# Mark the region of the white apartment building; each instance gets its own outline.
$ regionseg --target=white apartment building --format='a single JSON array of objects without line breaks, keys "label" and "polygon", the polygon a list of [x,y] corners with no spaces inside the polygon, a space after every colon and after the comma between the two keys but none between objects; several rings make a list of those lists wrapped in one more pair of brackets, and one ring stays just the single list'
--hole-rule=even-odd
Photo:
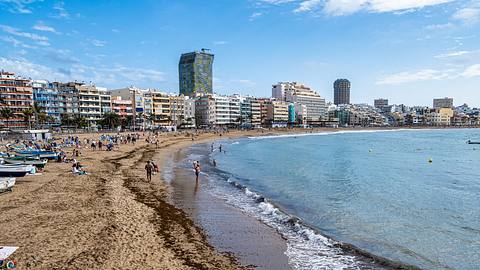
[{"label": "white apartment building", "polygon": [[305,105],[307,109],[307,115],[306,120],[309,122],[314,121],[318,121],[327,115],[327,110],[326,106],[325,99],[319,95],[319,94],[309,87],[303,84],[295,82],[280,82],[277,84],[272,86],[272,97],[278,100],[287,102],[291,102],[295,104]]},{"label": "white apartment building", "polygon": [[227,96],[217,95],[212,95],[204,96],[196,98],[195,105],[195,113],[196,123],[198,127],[207,126],[219,126],[236,125],[240,123],[241,117],[241,98],[237,96]]},{"label": "white apartment building", "polygon": [[102,115],[107,112],[111,112],[111,97],[109,93],[106,88],[98,87],[91,85],[79,85],[78,88],[78,96],[79,112],[80,116],[86,119],[90,125],[95,125],[98,121],[102,119]]},{"label": "white apartment building", "polygon": [[184,116],[184,118],[183,123],[185,127],[187,127],[191,128],[196,126],[195,117],[195,99],[189,97],[185,97]]}]

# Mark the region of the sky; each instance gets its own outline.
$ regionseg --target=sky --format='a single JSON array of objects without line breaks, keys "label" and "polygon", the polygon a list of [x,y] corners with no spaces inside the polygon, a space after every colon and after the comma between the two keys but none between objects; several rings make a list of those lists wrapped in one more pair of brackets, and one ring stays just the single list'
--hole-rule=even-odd
[{"label": "sky", "polygon": [[432,98],[453,97],[456,106],[464,103],[480,108],[480,0],[188,0],[110,0],[100,1],[0,0],[0,68],[25,77],[61,81],[83,81],[112,89],[133,86],[158,89],[167,92],[178,93],[178,61],[182,53],[208,48],[215,54],[214,69],[214,91],[220,94],[240,93],[263,97],[271,96],[271,85],[281,81],[297,81],[308,85],[329,101],[333,101],[333,82],[338,78],[348,78],[352,84],[351,94],[352,102],[373,104],[374,98],[388,98],[392,104],[421,105],[432,105]]}]

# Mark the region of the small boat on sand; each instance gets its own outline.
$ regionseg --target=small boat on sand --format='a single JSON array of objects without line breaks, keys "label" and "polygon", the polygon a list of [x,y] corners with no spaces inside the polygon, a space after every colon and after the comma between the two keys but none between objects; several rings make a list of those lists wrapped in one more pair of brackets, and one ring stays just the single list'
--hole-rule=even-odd
[{"label": "small boat on sand", "polygon": [[13,187],[15,184],[16,178],[0,178],[0,193],[7,192],[7,191],[11,191]]},{"label": "small boat on sand", "polygon": [[32,165],[26,165],[6,164],[1,164],[0,167],[0,177],[24,177],[26,174],[31,173],[36,171],[34,166]]},{"label": "small boat on sand", "polygon": [[25,157],[15,156],[13,157],[7,157],[3,158],[4,162],[4,163],[8,164],[25,165],[32,165],[38,168],[44,168],[48,161],[47,159],[43,159],[30,157]]},{"label": "small boat on sand", "polygon": [[50,159],[57,159],[59,154],[53,151],[39,150],[18,150],[20,151],[15,151],[15,152],[17,156],[30,157],[37,157],[43,159],[43,158]]},{"label": "small boat on sand", "polygon": [[469,140],[468,139],[467,144],[479,144],[480,146],[480,141],[478,142],[473,141]]}]

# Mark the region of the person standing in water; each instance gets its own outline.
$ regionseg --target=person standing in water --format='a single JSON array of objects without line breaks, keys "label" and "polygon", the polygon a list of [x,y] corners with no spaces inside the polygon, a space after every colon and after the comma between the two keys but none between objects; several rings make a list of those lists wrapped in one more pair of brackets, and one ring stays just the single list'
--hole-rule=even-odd
[{"label": "person standing in water", "polygon": [[147,161],[147,165],[146,163],[145,168],[147,176],[147,181],[149,182],[151,181],[152,173],[154,169],[154,167],[150,161]]},{"label": "person standing in water", "polygon": [[199,175],[201,171],[201,169],[199,161],[196,161],[194,164],[194,168],[196,177],[196,181],[197,183],[199,179]]}]

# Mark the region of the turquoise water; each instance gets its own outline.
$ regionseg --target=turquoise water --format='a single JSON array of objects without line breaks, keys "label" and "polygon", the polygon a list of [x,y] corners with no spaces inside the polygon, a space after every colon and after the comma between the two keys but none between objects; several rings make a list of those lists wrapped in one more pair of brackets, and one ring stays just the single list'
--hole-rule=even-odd
[{"label": "turquoise water", "polygon": [[[245,189],[247,195],[255,194],[255,198],[264,197],[283,213],[295,216],[321,234],[343,242],[352,244],[361,249],[388,259],[414,265],[426,269],[480,269],[480,145],[466,145],[467,140],[480,140],[480,130],[463,129],[459,130],[424,130],[381,132],[350,132],[309,136],[252,138],[221,142],[225,153],[215,150],[211,156],[217,163],[217,167],[209,172],[212,179],[215,171]],[[315,246],[301,246],[297,243],[291,249],[292,262],[301,270],[303,265],[322,265],[309,262],[315,256],[324,256],[328,253],[315,253]],[[245,199],[230,199],[248,212],[249,207],[241,206]],[[301,257],[302,249],[311,249],[309,253]],[[267,212],[263,204],[261,213]],[[312,237],[304,237],[306,243]],[[230,192],[224,187],[221,192]],[[252,207],[250,214],[256,214]],[[220,145],[217,141],[215,149]]]}]

